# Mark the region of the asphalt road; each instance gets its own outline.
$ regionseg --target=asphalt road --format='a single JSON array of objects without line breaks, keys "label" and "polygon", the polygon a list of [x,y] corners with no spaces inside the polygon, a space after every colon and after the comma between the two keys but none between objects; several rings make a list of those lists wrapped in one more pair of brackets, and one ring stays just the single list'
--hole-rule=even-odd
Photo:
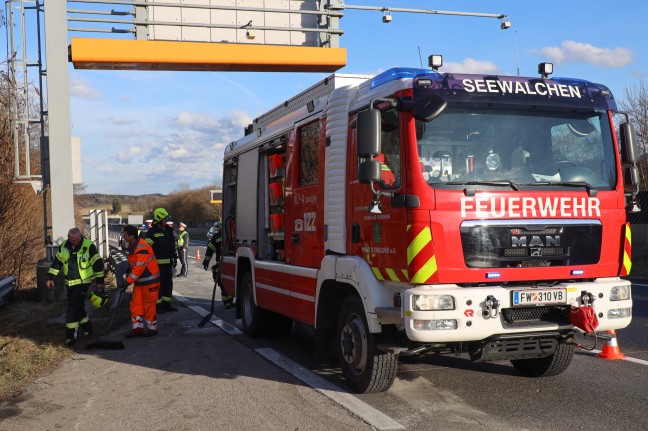
[{"label": "asphalt road", "polygon": [[[401,425],[406,429],[427,430],[463,430],[467,429],[492,430],[577,430],[581,429],[644,430],[648,422],[647,395],[648,375],[648,280],[633,280],[633,321],[629,327],[616,333],[621,352],[628,356],[628,360],[606,360],[598,358],[595,353],[578,350],[568,371],[559,376],[535,379],[520,376],[508,361],[492,363],[472,363],[467,355],[455,356],[428,355],[415,361],[401,362],[397,379],[392,388],[384,393],[354,396]],[[289,337],[255,339],[235,334],[236,339],[250,349],[251,353],[259,349],[272,349],[346,390],[337,367],[325,367],[315,361],[312,354],[312,335],[309,329],[295,324]],[[184,288],[184,294],[195,305],[209,297],[200,286]],[[225,321],[241,329],[240,322],[234,319],[233,313],[217,310],[216,314]],[[582,340],[583,346],[592,346],[594,341],[588,338]]]},{"label": "asphalt road", "polygon": [[[402,362],[394,386],[384,393],[364,395],[350,394],[337,367],[316,362],[312,353],[311,329],[295,324],[287,337],[250,338],[242,334],[239,320],[218,301],[210,324],[201,329],[195,325],[209,310],[213,284],[210,275],[195,258],[197,247],[192,245],[189,277],[176,279],[173,288],[182,310],[159,316],[161,336],[148,339],[126,340],[126,351],[82,352],[53,375],[40,380],[21,399],[0,408],[0,430],[65,429],[121,430],[142,427],[153,430],[249,429],[306,430],[406,429],[410,430],[592,430],[644,430],[648,421],[648,341],[645,335],[648,324],[648,280],[633,280],[634,316],[631,326],[617,332],[620,350],[630,359],[610,361],[598,358],[592,352],[578,351],[568,371],[556,377],[535,379],[520,376],[508,362],[472,364],[466,356],[427,356],[415,361]],[[199,246],[200,255],[204,256],[205,246]]]}]

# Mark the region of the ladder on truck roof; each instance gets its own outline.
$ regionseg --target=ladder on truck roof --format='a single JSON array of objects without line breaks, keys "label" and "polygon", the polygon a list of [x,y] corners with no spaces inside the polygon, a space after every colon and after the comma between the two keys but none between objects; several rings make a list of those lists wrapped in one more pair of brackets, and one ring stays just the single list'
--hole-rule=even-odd
[{"label": "ladder on truck roof", "polygon": [[283,118],[296,111],[305,107],[312,102],[313,104],[309,112],[315,108],[315,104],[318,99],[329,96],[335,89],[352,85],[358,85],[374,76],[370,75],[335,74],[331,75],[258,117],[246,129],[246,134],[252,133],[253,129],[264,129],[277,120]]}]

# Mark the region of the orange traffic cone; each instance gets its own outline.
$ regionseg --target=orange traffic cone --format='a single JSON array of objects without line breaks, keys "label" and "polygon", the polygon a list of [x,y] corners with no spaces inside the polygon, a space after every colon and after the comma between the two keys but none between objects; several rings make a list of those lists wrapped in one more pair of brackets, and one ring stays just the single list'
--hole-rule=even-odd
[{"label": "orange traffic cone", "polygon": [[608,360],[613,360],[625,358],[625,355],[621,353],[617,341],[616,334],[615,330],[608,330],[604,331],[612,335],[612,339],[604,343],[601,353],[596,356]]},{"label": "orange traffic cone", "polygon": [[200,260],[201,258],[199,249],[197,249],[196,256],[196,260]]}]

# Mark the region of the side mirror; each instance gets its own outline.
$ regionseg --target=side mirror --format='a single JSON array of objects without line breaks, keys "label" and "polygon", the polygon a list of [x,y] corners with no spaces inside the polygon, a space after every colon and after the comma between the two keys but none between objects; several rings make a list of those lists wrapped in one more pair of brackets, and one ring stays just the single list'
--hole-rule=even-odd
[{"label": "side mirror", "polygon": [[635,191],[639,183],[639,174],[637,166],[631,166],[624,169],[624,183],[626,191]]},{"label": "side mirror", "polygon": [[435,94],[429,94],[425,98],[415,101],[413,114],[415,119],[425,122],[429,122],[433,120],[443,112],[447,106],[447,102],[441,97]]},{"label": "side mirror", "polygon": [[359,158],[370,158],[379,155],[381,150],[381,115],[379,110],[371,108],[369,109],[358,113],[356,125],[357,129],[357,153]]},{"label": "side mirror", "polygon": [[620,124],[619,129],[620,138],[621,142],[621,155],[623,163],[635,163],[637,159],[636,154],[636,150],[633,130],[631,125],[628,121]]},{"label": "side mirror", "polygon": [[379,161],[375,160],[369,160],[361,163],[359,167],[359,181],[364,184],[368,184],[381,181],[381,165]]}]

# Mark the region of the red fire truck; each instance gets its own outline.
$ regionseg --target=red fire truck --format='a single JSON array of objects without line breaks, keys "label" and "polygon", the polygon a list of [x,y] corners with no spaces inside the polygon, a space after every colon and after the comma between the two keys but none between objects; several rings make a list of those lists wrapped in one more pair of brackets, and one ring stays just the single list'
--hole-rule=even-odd
[{"label": "red fire truck", "polygon": [[[508,360],[524,376],[549,376],[564,372],[573,357],[576,334],[582,333],[569,314],[587,308],[596,314],[599,332],[627,327],[632,317],[631,283],[623,278],[631,268],[631,236],[625,213],[636,208],[637,172],[631,127],[607,87],[579,79],[549,78],[549,63],[542,63],[539,77],[495,76],[442,73],[435,69],[393,68],[374,77],[334,74],[256,119],[245,130],[245,136],[225,149],[223,179],[223,237],[222,284],[237,300],[236,311],[248,336],[288,333],[294,320],[313,327],[316,353],[338,359],[345,379],[359,393],[387,390],[395,378],[399,357],[436,352],[468,353],[473,361]],[[617,139],[613,117],[621,119]]]}]

